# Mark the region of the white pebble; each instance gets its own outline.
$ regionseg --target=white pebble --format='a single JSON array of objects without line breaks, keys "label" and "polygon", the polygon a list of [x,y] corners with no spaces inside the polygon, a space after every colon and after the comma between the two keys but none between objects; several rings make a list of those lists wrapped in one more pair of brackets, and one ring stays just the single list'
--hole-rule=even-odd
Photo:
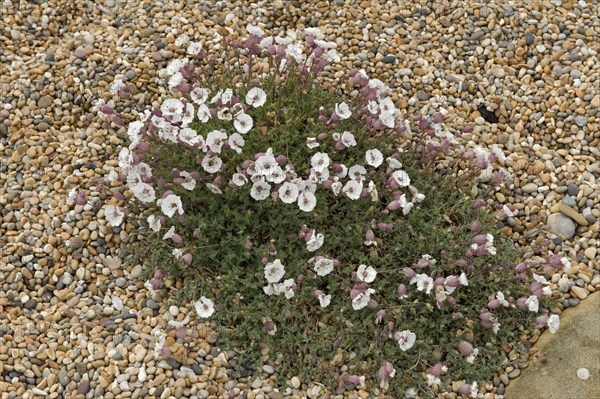
[{"label": "white pebble", "polygon": [[589,370],[586,368],[579,368],[577,371],[577,376],[582,380],[588,380],[590,376]]}]

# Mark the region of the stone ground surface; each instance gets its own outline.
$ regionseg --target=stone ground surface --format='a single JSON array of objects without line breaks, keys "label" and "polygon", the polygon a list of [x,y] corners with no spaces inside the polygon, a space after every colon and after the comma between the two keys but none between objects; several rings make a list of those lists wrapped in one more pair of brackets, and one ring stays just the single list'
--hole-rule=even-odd
[{"label": "stone ground surface", "polygon": [[[344,68],[358,67],[393,86],[396,105],[408,115],[444,105],[453,119],[451,125],[458,129],[470,123],[475,128],[465,147],[498,145],[508,158],[502,164],[510,174],[506,183],[494,196],[492,206],[513,205],[517,214],[502,227],[530,261],[551,253],[570,258],[571,270],[548,275],[557,306],[548,311],[558,315],[600,289],[598,254],[600,223],[600,74],[600,14],[598,1],[559,0],[502,2],[426,1],[309,1],[203,2],[132,0],[53,0],[45,1],[1,1],[0,6],[0,276],[0,388],[1,399],[44,397],[221,398],[225,397],[268,398],[363,398],[369,395],[364,389],[335,396],[312,382],[292,378],[280,392],[275,387],[277,362],[248,378],[230,378],[229,359],[236,354],[220,349],[217,334],[207,326],[190,323],[193,339],[183,342],[171,335],[165,340],[175,355],[167,361],[158,356],[154,345],[170,320],[183,321],[189,309],[170,305],[169,300],[178,283],[167,282],[167,288],[154,297],[145,289],[142,265],[121,267],[127,239],[134,234],[130,226],[111,229],[102,214],[109,196],[93,188],[92,179],[104,179],[117,165],[117,152],[127,134],[103,127],[93,106],[96,99],[112,100],[118,109],[125,106],[108,92],[112,82],[119,77],[131,86],[139,111],[159,103],[161,96],[156,72],[185,51],[175,46],[175,38],[184,31],[210,49],[215,30],[224,24],[242,32],[247,23],[259,24],[269,33],[284,29],[317,26],[337,45],[342,61],[324,76],[328,86],[345,76]],[[510,379],[522,373],[520,368],[496,372],[480,389],[489,399],[501,397]],[[84,192],[91,203],[77,206],[66,201],[72,189]],[[488,123],[477,110],[482,101],[496,115],[499,123]],[[569,386],[556,393],[573,399]],[[536,342],[541,332],[535,330],[527,345]],[[551,241],[543,254],[538,251],[546,239]],[[593,373],[588,383],[598,383],[598,375]],[[526,370],[530,362],[523,360],[520,367]]]},{"label": "stone ground surface", "polygon": [[[562,399],[566,398],[579,399],[591,399],[600,397],[600,293],[595,293],[590,296],[577,307],[566,311],[562,314],[560,331],[554,336],[547,331],[543,333],[538,341],[534,346],[537,350],[529,367],[507,387],[505,394],[506,399]],[[583,379],[578,376],[579,369],[587,369],[589,373],[589,379]]]}]

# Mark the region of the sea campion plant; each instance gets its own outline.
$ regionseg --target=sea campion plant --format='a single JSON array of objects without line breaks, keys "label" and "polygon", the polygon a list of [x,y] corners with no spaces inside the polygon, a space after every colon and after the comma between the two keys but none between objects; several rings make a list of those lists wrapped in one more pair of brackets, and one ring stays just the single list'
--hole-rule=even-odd
[{"label": "sea campion plant", "polygon": [[[247,26],[248,37],[241,41],[223,37],[214,58],[199,44],[184,37],[177,41],[187,47],[188,58],[173,61],[160,75],[174,95],[126,126],[130,144],[119,152],[119,170],[111,174],[112,184],[122,184],[132,195],[120,190],[104,209],[104,216],[114,227],[128,221],[137,225],[141,236],[135,246],[133,261],[149,264],[147,288],[152,291],[162,287],[164,276],[185,282],[178,299],[193,303],[197,318],[213,320],[219,328],[221,345],[238,350],[234,372],[243,376],[266,360],[260,352],[267,344],[282,377],[298,373],[307,381],[320,381],[339,393],[359,386],[392,397],[431,396],[452,388],[452,381],[464,381],[460,393],[477,398],[480,383],[508,361],[500,346],[525,351],[518,339],[536,328],[557,328],[558,318],[544,310],[549,291],[545,277],[531,272],[535,265],[519,263],[510,242],[495,229],[495,219],[485,211],[484,201],[466,197],[461,190],[475,179],[490,183],[490,190],[502,183],[505,174],[494,165],[502,151],[479,147],[460,156],[464,149],[444,124],[444,111],[407,118],[396,107],[385,84],[361,71],[348,71],[350,85],[359,93],[355,98],[322,89],[318,75],[339,59],[334,46],[315,28],[274,37],[266,36],[259,27]],[[440,166],[445,156],[474,164],[457,181],[446,177],[453,165]],[[106,120],[124,126],[123,118],[106,103],[98,107]],[[117,80],[112,91],[123,98],[130,97],[124,85]],[[548,262],[548,273],[566,266],[563,260]],[[185,328],[175,323],[179,339],[185,339]]]}]

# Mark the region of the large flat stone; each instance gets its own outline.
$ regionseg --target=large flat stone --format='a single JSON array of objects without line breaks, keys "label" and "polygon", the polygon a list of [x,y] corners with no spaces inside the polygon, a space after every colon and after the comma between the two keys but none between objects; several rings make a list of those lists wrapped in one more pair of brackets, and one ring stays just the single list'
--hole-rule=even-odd
[{"label": "large flat stone", "polygon": [[[520,376],[511,382],[507,387],[504,395],[505,399],[595,399],[600,398],[600,292],[592,293],[576,307],[568,309],[562,313],[560,327],[557,333],[553,335],[547,329],[540,337],[535,346],[539,351],[530,359],[530,366],[522,371]],[[586,381],[579,378],[576,371],[581,368],[586,368],[589,372],[589,377]],[[545,358],[544,362],[540,361],[541,355]]]}]

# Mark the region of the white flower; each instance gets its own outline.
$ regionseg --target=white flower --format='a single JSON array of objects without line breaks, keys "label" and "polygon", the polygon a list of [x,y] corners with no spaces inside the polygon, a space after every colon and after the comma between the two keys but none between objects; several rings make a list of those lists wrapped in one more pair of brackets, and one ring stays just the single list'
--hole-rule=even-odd
[{"label": "white flower", "polygon": [[308,137],[306,140],[306,144],[309,149],[312,149],[317,147],[321,144],[319,144],[316,137]]},{"label": "white flower", "polygon": [[323,245],[324,241],[324,235],[320,233],[316,234],[313,230],[313,234],[312,236],[306,244],[307,246],[307,250],[311,252],[313,252],[320,248]]},{"label": "white flower", "polygon": [[416,340],[416,335],[409,330],[405,330],[394,334],[394,338],[398,343],[402,351],[406,351],[413,347]]},{"label": "white flower", "polygon": [[465,273],[463,271],[459,277],[459,280],[461,285],[467,286],[469,285],[467,277]]},{"label": "white flower", "polygon": [[563,266],[563,270],[564,272],[568,272],[571,268],[571,265],[569,259],[565,257],[563,257],[560,259]]},{"label": "white flower", "polygon": [[266,295],[270,296],[275,295],[279,295],[279,292],[280,284],[274,283],[269,283],[269,284],[263,287],[263,291]]},{"label": "white flower", "polygon": [[253,87],[255,88],[250,89],[247,94],[246,97],[246,103],[249,105],[253,106],[255,108],[262,106],[266,101],[267,96],[263,89],[262,89],[258,87]]},{"label": "white flower", "polygon": [[417,284],[417,291],[421,291],[425,290],[426,294],[430,294],[434,284],[434,282],[432,278],[426,274],[418,274],[409,281],[411,285],[415,283]]},{"label": "white flower", "polygon": [[500,323],[496,322],[494,324],[493,322],[492,331],[496,334],[497,334],[501,325]]},{"label": "white flower", "polygon": [[264,36],[264,32],[259,27],[252,25],[248,24],[246,28],[249,34],[255,35],[258,36]]},{"label": "white flower", "polygon": [[376,277],[377,273],[375,269],[373,267],[364,265],[365,264],[361,264],[358,269],[357,272],[357,277],[359,281],[364,281],[362,282],[370,283],[374,281]]},{"label": "white flower", "polygon": [[172,254],[176,259],[180,259],[181,258],[183,254],[183,250],[179,248],[175,248],[172,250]]},{"label": "white flower", "polygon": [[354,180],[358,182],[361,182],[366,179],[364,177],[367,171],[366,170],[362,165],[353,165],[348,171],[349,178]]},{"label": "white flower", "polygon": [[375,114],[378,112],[379,108],[378,102],[371,100],[370,99],[367,105],[368,110],[371,114]]},{"label": "white flower", "polygon": [[132,192],[137,199],[145,203],[155,202],[156,198],[155,191],[151,185],[143,182],[139,184],[134,188],[132,188]]},{"label": "white flower", "polygon": [[199,120],[203,123],[206,123],[211,117],[210,111],[209,107],[205,104],[200,104],[197,111],[197,116]]},{"label": "white flower", "polygon": [[332,272],[334,268],[334,265],[333,260],[321,257],[315,262],[314,270],[318,276],[325,276]]},{"label": "white flower", "polygon": [[269,195],[271,186],[266,182],[262,180],[261,180],[254,182],[250,192],[251,197],[257,201],[266,199]]},{"label": "white flower", "polygon": [[188,190],[191,191],[195,188],[196,184],[196,180],[192,177],[190,173],[186,171],[181,171],[180,173],[180,177],[184,178],[185,180],[181,185]]},{"label": "white flower", "polygon": [[506,300],[504,295],[502,292],[498,291],[496,297],[501,304],[506,307],[510,306],[509,305],[509,304]]},{"label": "white flower", "polygon": [[211,173],[211,174],[216,173],[221,169],[222,165],[223,164],[221,159],[220,158],[216,156],[212,157],[208,155],[205,155],[202,161],[201,165],[206,172]]},{"label": "white flower", "polygon": [[202,46],[201,42],[192,42],[188,45],[187,50],[187,54],[190,55],[196,56],[197,55],[201,52],[202,48]]},{"label": "white flower", "polygon": [[194,89],[190,92],[190,96],[192,100],[193,101],[199,105],[204,104],[208,98],[209,92],[208,90],[199,86],[197,86],[193,88]]},{"label": "white flower", "polygon": [[183,214],[182,202],[179,196],[173,194],[169,194],[166,198],[162,199],[160,206],[161,206],[161,211],[168,217],[172,217],[178,211],[179,215]]},{"label": "white flower", "polygon": [[312,35],[316,38],[315,39],[321,40],[325,38],[325,36],[318,28],[314,27],[308,27],[304,29],[305,34],[308,36],[308,35]]},{"label": "white flower", "polygon": [[114,80],[112,85],[111,85],[109,90],[113,95],[117,93],[120,89],[126,86],[124,82],[120,79],[115,79],[117,80]]},{"label": "white flower", "polygon": [[188,145],[193,146],[200,144],[203,148],[205,145],[204,140],[200,135],[199,137],[197,133],[194,129],[190,128],[185,128],[180,131],[178,137],[182,142]]},{"label": "white flower", "polygon": [[377,202],[379,198],[378,197],[378,192],[375,184],[373,181],[369,181],[368,188],[369,193],[370,193],[372,203],[373,202]]},{"label": "white flower", "polygon": [[282,278],[285,273],[284,267],[279,259],[277,259],[272,262],[266,263],[264,270],[264,275],[266,279],[269,283],[277,283]]},{"label": "white flower", "polygon": [[286,299],[291,299],[294,295],[295,294],[294,290],[296,286],[293,279],[286,279],[279,287],[279,293],[283,293],[285,295]]},{"label": "white flower", "polygon": [[114,227],[119,226],[123,221],[125,214],[122,208],[111,205],[108,205],[105,210],[104,214],[107,221]]},{"label": "white flower", "polygon": [[356,142],[354,136],[351,132],[347,131],[344,131],[342,134],[341,139],[342,143],[347,147],[351,147],[356,146]]},{"label": "white flower", "polygon": [[478,395],[478,387],[477,382],[473,382],[471,386],[471,398],[476,398]]},{"label": "white flower", "polygon": [[330,159],[327,153],[317,152],[311,158],[311,165],[314,169],[322,171],[326,169],[327,169],[330,164]]},{"label": "white flower", "polygon": [[538,298],[534,295],[531,295],[531,296],[527,298],[525,302],[528,306],[529,311],[534,312],[538,312],[539,308],[539,302]]},{"label": "white flower", "polygon": [[379,116],[380,121],[387,127],[390,128],[394,128],[395,126],[395,122],[394,113],[390,112],[381,112]]},{"label": "white flower", "polygon": [[248,182],[248,180],[244,174],[240,173],[236,173],[232,175],[232,183],[239,187],[243,186],[244,184]]},{"label": "white flower", "polygon": [[325,293],[321,292],[320,291],[317,297],[319,299],[320,305],[321,307],[326,308],[331,302],[331,295],[325,295]]},{"label": "white flower", "polygon": [[242,134],[245,134],[250,131],[253,126],[253,120],[251,116],[242,112],[235,117],[234,122],[234,126],[237,131]]},{"label": "white flower", "polygon": [[263,176],[268,176],[271,172],[274,167],[278,165],[278,164],[273,154],[272,148],[268,148],[265,154],[261,155],[255,162],[255,168],[258,173]]},{"label": "white flower", "polygon": [[222,192],[220,188],[211,183],[205,183],[205,185],[212,193],[217,194],[222,194]]},{"label": "white flower", "polygon": [[298,196],[299,192],[297,185],[289,182],[284,182],[280,187],[278,191],[280,200],[286,204],[290,204],[296,201]]},{"label": "white flower", "polygon": [[479,350],[478,348],[474,348],[472,354],[466,357],[466,361],[469,363],[473,364],[475,359],[478,354]]},{"label": "white flower", "polygon": [[373,149],[366,151],[366,156],[365,161],[367,164],[376,168],[380,166],[383,162],[383,154],[377,149]]},{"label": "white flower", "polygon": [[242,148],[245,144],[245,141],[243,137],[238,133],[233,133],[233,134],[229,136],[228,141],[229,147],[233,150],[237,152],[238,154],[242,152]]},{"label": "white flower", "polygon": [[189,36],[186,34],[181,34],[183,35],[178,36],[176,40],[175,41],[175,45],[179,47],[188,44],[189,40]]},{"label": "white flower", "polygon": [[441,380],[437,377],[431,374],[427,374],[426,376],[427,378],[427,382],[428,386],[431,386],[435,384],[437,385],[441,385]]},{"label": "white flower", "polygon": [[360,183],[354,180],[349,180],[343,188],[342,191],[352,200],[354,200],[359,199],[363,188],[362,183]]},{"label": "white flower", "polygon": [[410,183],[410,179],[408,175],[405,171],[399,170],[397,170],[391,175],[400,186],[405,187],[409,185]]},{"label": "white flower", "polygon": [[184,107],[183,103],[177,99],[166,99],[162,104],[160,108],[164,116],[174,116],[183,113]]},{"label": "white flower", "polygon": [[178,86],[183,80],[183,76],[179,71],[169,78],[168,84],[169,88],[174,88]]},{"label": "white flower", "polygon": [[233,119],[233,114],[232,114],[230,109],[226,107],[222,108],[217,112],[217,118],[221,120],[225,120],[229,121]]},{"label": "white flower", "polygon": [[352,113],[348,105],[344,102],[335,105],[335,111],[336,113],[342,120],[347,119],[351,116]]},{"label": "white flower", "polygon": [[402,167],[402,163],[395,158],[389,157],[385,159],[387,160],[388,166],[392,169],[398,169]]},{"label": "white flower", "polygon": [[207,134],[206,143],[212,152],[219,153],[221,152],[223,144],[227,141],[227,135],[225,132],[218,130],[213,130]]},{"label": "white flower", "polygon": [[161,223],[159,218],[158,218],[154,215],[150,215],[147,219],[148,224],[151,230],[155,231],[153,232],[157,232],[159,231],[161,227]]},{"label": "white flower", "polygon": [[338,181],[337,181],[333,183],[332,184],[331,189],[335,196],[337,196],[338,195],[342,188],[342,184]]},{"label": "white flower", "polygon": [[374,289],[369,288],[364,292],[358,293],[352,301],[352,305],[354,310],[359,310],[367,306],[369,301],[370,301],[370,295],[376,292],[375,291]]},{"label": "white flower", "polygon": [[551,315],[548,319],[548,326],[549,330],[553,335],[557,332],[560,325],[560,319],[558,315]]},{"label": "white flower", "polygon": [[488,233],[486,236],[487,239],[485,244],[486,252],[491,255],[496,255],[496,249],[493,245],[494,238],[493,235]]},{"label": "white flower", "polygon": [[165,240],[169,239],[173,237],[175,233],[175,227],[173,226],[163,235],[162,239]]},{"label": "white flower", "polygon": [[203,318],[207,318],[211,316],[214,312],[214,310],[215,310],[213,301],[203,296],[199,299],[199,300],[195,302],[195,308],[196,312],[199,316]]},{"label": "white flower", "polygon": [[119,152],[118,159],[119,159],[118,164],[122,171],[126,171],[129,168],[133,161],[133,155],[127,147],[123,147]]},{"label": "white flower", "polygon": [[314,194],[310,191],[303,191],[298,197],[297,202],[300,210],[304,211],[305,212],[309,212],[313,210],[316,205],[316,198]]}]

